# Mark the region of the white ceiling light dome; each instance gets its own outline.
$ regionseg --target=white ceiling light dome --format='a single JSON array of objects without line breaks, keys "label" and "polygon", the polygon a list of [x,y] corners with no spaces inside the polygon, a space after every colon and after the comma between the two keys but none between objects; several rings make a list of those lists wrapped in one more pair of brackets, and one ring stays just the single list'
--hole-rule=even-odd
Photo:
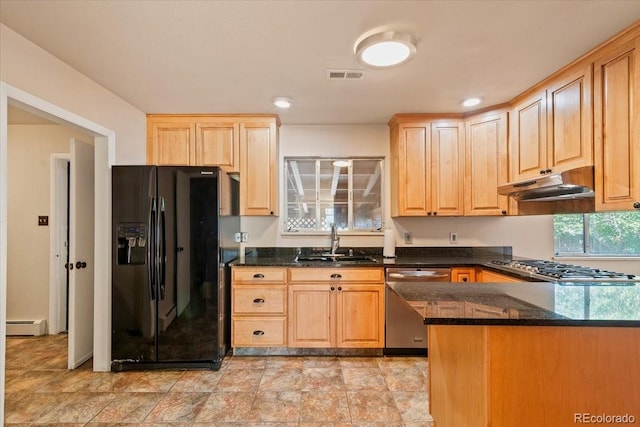
[{"label": "white ceiling light dome", "polygon": [[383,31],[371,35],[360,40],[356,44],[354,49],[357,57],[360,62],[365,65],[372,68],[387,68],[396,66],[406,62],[414,56],[416,52],[416,46],[414,38],[410,34],[396,31]]}]

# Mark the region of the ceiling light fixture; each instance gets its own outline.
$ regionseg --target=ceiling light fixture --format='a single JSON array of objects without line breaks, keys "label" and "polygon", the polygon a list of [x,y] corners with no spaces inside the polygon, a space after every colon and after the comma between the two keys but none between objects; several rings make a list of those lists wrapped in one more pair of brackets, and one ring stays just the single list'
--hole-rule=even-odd
[{"label": "ceiling light fixture", "polygon": [[291,100],[287,98],[283,97],[277,97],[273,99],[273,103],[276,107],[284,109],[290,108],[292,104]]},{"label": "ceiling light fixture", "polygon": [[467,98],[469,99],[464,100],[462,104],[465,107],[470,107],[475,106],[481,103],[481,99],[479,98]]},{"label": "ceiling light fixture", "polygon": [[394,31],[383,31],[369,36],[357,41],[354,50],[359,61],[365,65],[374,68],[387,68],[399,65],[411,59],[416,54],[416,47],[414,38],[410,34]]},{"label": "ceiling light fixture", "polygon": [[332,162],[333,166],[338,167],[348,167],[350,164],[351,163],[347,160],[336,160]]}]

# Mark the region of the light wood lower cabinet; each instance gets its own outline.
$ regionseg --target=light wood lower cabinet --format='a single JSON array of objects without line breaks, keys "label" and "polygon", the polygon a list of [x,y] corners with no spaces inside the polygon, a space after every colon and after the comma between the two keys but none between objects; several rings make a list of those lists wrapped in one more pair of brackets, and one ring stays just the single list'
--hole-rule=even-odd
[{"label": "light wood lower cabinet", "polygon": [[451,282],[477,282],[476,275],[476,267],[454,267],[451,271]]},{"label": "light wood lower cabinet", "polygon": [[289,269],[288,299],[289,303],[288,320],[288,347],[301,347],[376,348],[382,348],[384,344],[384,269],[313,269]]},{"label": "light wood lower cabinet", "polygon": [[287,309],[286,268],[279,268],[233,267],[232,272],[232,347],[286,347]]}]

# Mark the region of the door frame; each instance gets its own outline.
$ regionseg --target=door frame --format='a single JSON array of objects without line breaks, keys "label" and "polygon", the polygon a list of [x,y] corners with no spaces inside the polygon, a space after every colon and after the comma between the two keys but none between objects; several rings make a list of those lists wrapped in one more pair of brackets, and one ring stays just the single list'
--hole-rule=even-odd
[{"label": "door frame", "polygon": [[[59,232],[60,228],[68,226],[69,220],[67,209],[69,196],[68,187],[69,181],[67,173],[67,168],[70,161],[70,153],[52,153],[50,157],[50,207],[49,211],[50,221],[50,257],[49,292],[49,334],[58,334],[66,329],[62,326],[66,323],[67,301],[67,281],[61,279],[62,269],[66,273],[64,262],[54,255],[64,252],[63,244],[66,240],[66,236],[62,237]],[[66,202],[63,207],[61,202]]]},{"label": "door frame", "polygon": [[10,104],[50,120],[94,136],[95,150],[95,216],[94,299],[94,348],[93,371],[110,371],[111,337],[110,331],[111,325],[111,202],[111,188],[110,169],[115,163],[115,146],[116,136],[115,132],[65,109],[8,84],[0,81],[0,367],[0,419],[4,412],[4,398],[6,335],[7,250],[7,111]]}]

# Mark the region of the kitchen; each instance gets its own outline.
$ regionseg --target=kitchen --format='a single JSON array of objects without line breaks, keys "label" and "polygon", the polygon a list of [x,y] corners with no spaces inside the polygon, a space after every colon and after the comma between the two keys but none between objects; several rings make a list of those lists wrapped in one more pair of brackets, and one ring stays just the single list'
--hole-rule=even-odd
[{"label": "kitchen", "polygon": [[[84,116],[111,129],[117,130],[118,145],[112,147],[111,155],[114,163],[145,162],[144,131],[144,113],[101,89],[96,87],[89,91],[70,94],[55,89],[48,82],[64,81],[70,79],[82,78],[66,66],[22,38],[7,27],[2,26],[3,55],[8,55],[9,61],[3,61],[3,81],[36,94],[69,110],[79,112]],[[413,233],[415,246],[449,246],[449,232],[458,232],[460,246],[489,245],[510,245],[518,255],[536,258],[548,258],[553,254],[552,221],[549,216],[534,217],[484,218],[403,218],[394,220],[399,243],[405,231]],[[336,124],[281,126],[280,141],[281,156],[308,154],[303,148],[307,143],[315,147],[313,155],[347,155],[387,156],[389,132],[386,123],[391,115],[385,115],[374,125],[358,125]],[[312,246],[328,244],[328,237],[310,238],[296,238],[280,235],[278,218],[256,217],[243,220],[243,230],[249,233],[249,246]],[[380,246],[381,237],[342,236],[342,246]],[[27,60],[39,61],[37,66],[24,69],[17,66]],[[46,78],[40,78],[35,74],[37,69],[47,69],[52,74]],[[189,111],[222,111],[222,109],[190,107]],[[104,105],[104,112],[98,112],[90,106],[95,104]],[[584,47],[583,51],[601,42],[603,37]],[[150,111],[173,111],[174,106]],[[407,106],[399,106],[392,113],[403,111]],[[326,117],[330,112],[319,112],[317,117]],[[247,111],[232,106],[230,111]],[[625,271],[630,268],[610,268]],[[338,119],[327,123],[341,123]],[[281,113],[281,119],[285,120],[285,113]]]}]

